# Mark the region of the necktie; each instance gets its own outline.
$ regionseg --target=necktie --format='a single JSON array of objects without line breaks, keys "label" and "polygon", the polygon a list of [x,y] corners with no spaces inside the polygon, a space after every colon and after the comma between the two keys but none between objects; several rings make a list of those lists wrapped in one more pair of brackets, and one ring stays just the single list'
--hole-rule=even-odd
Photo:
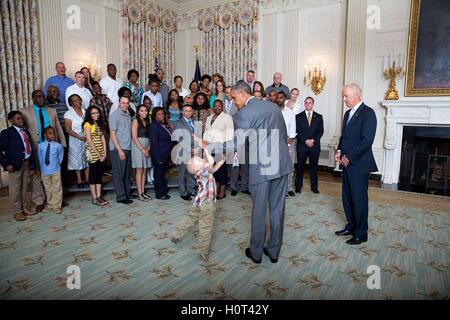
[{"label": "necktie", "polygon": [[31,146],[27,136],[25,132],[22,128],[20,128],[20,132],[25,143],[26,147],[26,153],[28,156],[31,152]]},{"label": "necktie", "polygon": [[308,112],[308,123],[310,127],[311,125],[311,118],[312,120],[311,116],[311,112]]},{"label": "necktie", "polygon": [[189,122],[188,122],[191,128],[191,131],[193,134],[194,130],[194,126],[192,121],[190,118]]},{"label": "necktie", "polygon": [[353,111],[352,109],[349,113],[349,115],[346,125],[348,125],[353,115]]},{"label": "necktie", "polygon": [[44,139],[44,133],[45,125],[43,112],[43,108],[41,107],[39,107],[39,112],[40,128],[41,133],[40,138],[40,140],[43,141]]},{"label": "necktie", "polygon": [[47,167],[50,163],[50,143],[48,143],[45,156],[45,163]]},{"label": "necktie", "polygon": [[229,113],[231,108],[231,101],[227,101],[227,113]]}]

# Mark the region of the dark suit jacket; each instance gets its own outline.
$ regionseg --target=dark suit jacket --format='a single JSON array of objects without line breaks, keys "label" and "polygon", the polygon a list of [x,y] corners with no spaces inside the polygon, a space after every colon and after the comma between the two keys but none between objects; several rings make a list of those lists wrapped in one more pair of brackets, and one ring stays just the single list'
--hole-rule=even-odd
[{"label": "dark suit jacket", "polygon": [[[297,145],[297,152],[305,152],[310,150],[316,152],[320,152],[321,148],[320,141],[324,133],[323,118],[321,114],[314,112],[312,114],[311,125],[310,127],[308,123],[306,110],[297,115],[296,118]],[[314,139],[315,143],[313,147],[309,148],[304,142],[309,139]]]},{"label": "dark suit jacket", "polygon": [[162,124],[157,121],[153,121],[149,127],[148,130],[150,142],[150,152],[152,160],[159,163],[164,161],[170,156],[172,147],[171,135],[162,127]]},{"label": "dark suit jacket", "polygon": [[338,150],[341,150],[341,156],[346,155],[349,160],[349,165],[346,170],[352,173],[365,174],[378,171],[378,170],[372,151],[372,146],[376,133],[377,121],[375,112],[363,103],[358,109],[351,119],[348,125],[346,125],[349,117],[350,109],[345,114],[343,124],[342,134],[338,146]]},{"label": "dark suit jacket", "polygon": [[[19,170],[25,157],[25,148],[21,136],[13,126],[9,128],[4,130],[0,133],[0,162],[5,170],[8,165],[12,165],[15,171]],[[31,136],[27,129],[24,128],[30,142],[31,151],[30,162],[30,166],[33,170],[34,166],[34,155],[32,146],[31,141]]]},{"label": "dark suit jacket", "polygon": [[[249,184],[257,184],[276,179],[288,174],[293,171],[292,161],[288,149],[287,141],[288,141],[286,125],[280,109],[277,105],[267,101],[261,101],[255,98],[251,98],[246,106],[238,112],[235,119],[238,128],[243,129],[254,129],[256,134],[249,134],[249,153],[250,158],[249,169]],[[272,150],[271,142],[273,130],[277,130],[278,134],[277,140],[272,142],[278,150]],[[260,158],[259,146],[262,146],[262,156],[268,156],[270,160]],[[257,154],[256,164],[250,160]]]}]

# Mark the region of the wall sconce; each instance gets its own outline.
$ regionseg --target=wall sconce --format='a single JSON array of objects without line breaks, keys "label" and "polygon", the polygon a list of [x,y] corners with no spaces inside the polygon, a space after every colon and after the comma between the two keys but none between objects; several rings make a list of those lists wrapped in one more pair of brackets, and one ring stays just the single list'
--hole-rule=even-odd
[{"label": "wall sconce", "polygon": [[200,46],[198,45],[194,45],[193,47],[193,51],[196,57],[198,58],[199,53],[200,49]]},{"label": "wall sconce", "polygon": [[393,54],[392,52],[389,56],[385,54],[384,61],[384,68],[383,75],[386,80],[390,80],[388,90],[385,95],[385,100],[399,100],[398,91],[396,87],[396,78],[400,79],[404,77],[405,73],[404,68],[405,59],[404,55],[400,54],[397,56],[395,50]]},{"label": "wall sconce", "polygon": [[323,90],[326,83],[327,78],[326,80],[327,64],[322,71],[322,64],[320,63],[318,68],[317,65],[314,65],[304,66],[304,83],[306,86],[310,86],[311,89],[315,95],[319,95]]},{"label": "wall sconce", "polygon": [[101,80],[101,65],[97,62],[97,58],[93,55],[89,52],[85,59],[86,59],[87,62],[85,64],[82,60],[80,63],[80,68],[86,67],[90,70],[93,80],[97,81],[97,82]]}]

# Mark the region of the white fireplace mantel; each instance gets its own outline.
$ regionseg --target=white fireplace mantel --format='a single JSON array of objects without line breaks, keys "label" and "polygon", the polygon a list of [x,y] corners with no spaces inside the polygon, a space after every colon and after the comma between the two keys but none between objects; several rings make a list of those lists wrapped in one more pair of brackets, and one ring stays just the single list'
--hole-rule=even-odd
[{"label": "white fireplace mantel", "polygon": [[384,142],[385,154],[385,164],[382,178],[384,186],[391,186],[395,189],[397,185],[399,177],[401,162],[401,156],[403,133],[403,126],[441,126],[450,127],[450,100],[439,100],[435,101],[425,100],[404,100],[402,101],[383,101],[382,104],[387,110],[386,117],[386,134]]}]

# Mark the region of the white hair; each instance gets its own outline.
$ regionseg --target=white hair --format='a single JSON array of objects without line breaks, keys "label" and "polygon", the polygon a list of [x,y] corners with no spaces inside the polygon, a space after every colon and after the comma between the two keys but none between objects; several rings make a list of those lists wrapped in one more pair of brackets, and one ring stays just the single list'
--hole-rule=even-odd
[{"label": "white hair", "polygon": [[358,84],[354,83],[350,83],[345,85],[344,85],[342,89],[349,88],[351,89],[353,93],[358,94],[360,97],[362,93],[362,90]]},{"label": "white hair", "polygon": [[276,77],[274,76],[279,75],[281,77],[282,77],[282,73],[280,72],[275,72],[273,76]]}]

